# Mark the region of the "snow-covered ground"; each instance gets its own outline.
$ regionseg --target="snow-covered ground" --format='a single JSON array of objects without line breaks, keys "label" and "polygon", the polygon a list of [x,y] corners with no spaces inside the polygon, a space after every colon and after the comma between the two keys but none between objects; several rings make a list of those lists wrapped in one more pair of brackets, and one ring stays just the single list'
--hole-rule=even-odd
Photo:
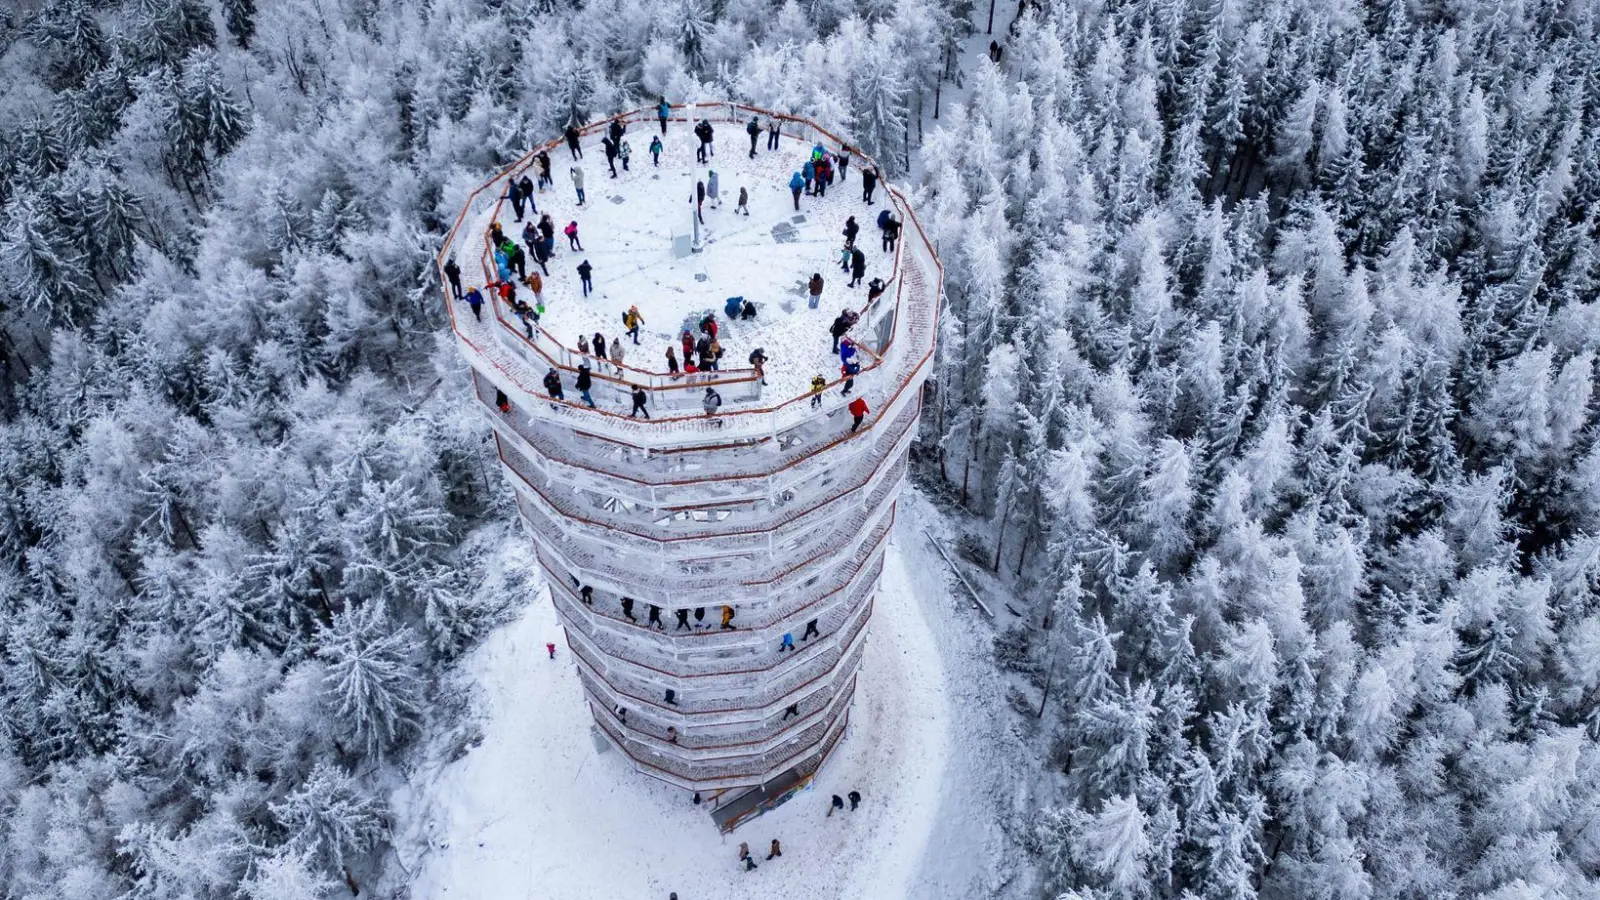
[{"label": "snow-covered ground", "polygon": [[[411,897],[468,900],[665,898],[674,890],[682,900],[760,900],[764,898],[975,898],[993,895],[1010,870],[997,829],[1004,740],[992,741],[1005,710],[986,652],[989,626],[946,591],[942,566],[919,525],[937,519],[924,499],[908,489],[887,561],[846,737],[810,789],[725,838],[718,833],[706,808],[692,805],[688,794],[633,771],[619,753],[598,751],[574,666],[543,591],[520,618],[490,637],[463,668],[474,689],[484,742],[459,761],[427,772],[396,797],[400,853],[412,877]],[[829,797],[855,788],[864,795],[861,809],[827,818]],[[758,854],[759,870],[745,873],[735,857],[741,840]],[[783,857],[764,860],[773,837],[782,840]],[[558,645],[556,660],[548,659],[545,643]]]},{"label": "snow-covered ground", "polygon": [[[874,206],[864,204],[858,164],[823,197],[803,196],[797,213],[787,184],[804,164],[812,145],[784,136],[777,150],[768,152],[763,132],[753,159],[741,125],[716,123],[716,154],[706,166],[695,163],[696,141],[687,122],[671,122],[658,168],[646,150],[659,129],[654,123],[631,125],[625,137],[631,148],[631,169],[611,178],[598,133],[583,139],[584,159],[574,161],[564,144],[551,152],[553,187],[534,196],[539,212],[549,212],[557,227],[556,254],[548,263],[542,326],[570,348],[598,331],[610,340],[623,335],[622,313],[637,304],[645,320],[640,345],[626,344],[626,365],[666,373],[665,350],[671,345],[680,356],[679,335],[687,328],[698,338],[697,322],[708,311],[718,315],[725,368],[747,368],[750,351],[761,346],[769,357],[767,397],[781,400],[805,393],[814,374],[837,378],[839,362],[832,353],[828,328],[841,310],[864,305],[867,281],[892,276],[892,255],[883,251],[875,217],[886,207],[886,192],[880,186]],[[703,251],[680,257],[673,252],[674,236],[692,234],[697,182],[708,182],[710,170],[718,172],[721,206],[704,205]],[[850,275],[838,266],[845,220],[853,215],[861,229],[857,242],[869,261],[861,287],[849,288]],[[754,321],[731,321],[724,315],[726,299],[738,295],[758,304]],[[500,207],[499,220],[507,235],[519,240],[523,229],[508,201]],[[825,284],[820,307],[809,310],[806,285],[813,273],[822,274]],[[584,298],[575,268],[586,258],[593,267],[594,293]],[[584,170],[587,202],[580,208],[569,169],[576,166]],[[571,250],[562,230],[576,220],[583,251]],[[741,186],[749,192],[749,216],[735,212]],[[492,220],[486,212],[476,224],[480,234]]]}]

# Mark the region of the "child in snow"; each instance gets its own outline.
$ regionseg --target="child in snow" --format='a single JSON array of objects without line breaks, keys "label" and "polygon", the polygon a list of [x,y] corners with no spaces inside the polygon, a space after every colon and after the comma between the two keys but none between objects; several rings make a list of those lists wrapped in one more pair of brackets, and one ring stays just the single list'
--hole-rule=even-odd
[{"label": "child in snow", "polygon": [[636,305],[632,305],[624,315],[624,323],[628,330],[628,334],[632,337],[634,344],[638,345],[639,333],[644,320]]},{"label": "child in snow", "polygon": [[746,216],[749,216],[748,203],[748,197],[746,189],[741,186],[739,190],[738,201],[736,208],[736,214],[741,213]]}]

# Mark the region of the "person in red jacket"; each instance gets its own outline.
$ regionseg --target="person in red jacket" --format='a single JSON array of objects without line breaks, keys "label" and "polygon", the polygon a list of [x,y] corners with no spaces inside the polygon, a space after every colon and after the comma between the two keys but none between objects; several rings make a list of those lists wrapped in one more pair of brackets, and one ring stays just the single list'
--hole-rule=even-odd
[{"label": "person in red jacket", "polygon": [[850,430],[852,434],[859,428],[865,416],[869,411],[867,403],[863,397],[858,396],[855,400],[850,403],[848,408],[853,417],[853,422]]}]

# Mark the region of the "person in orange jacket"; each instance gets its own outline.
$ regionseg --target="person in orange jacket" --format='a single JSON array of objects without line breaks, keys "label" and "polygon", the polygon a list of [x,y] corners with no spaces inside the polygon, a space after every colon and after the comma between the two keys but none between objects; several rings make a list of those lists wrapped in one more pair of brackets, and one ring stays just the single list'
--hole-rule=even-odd
[{"label": "person in orange jacket", "polygon": [[867,403],[863,397],[858,396],[855,400],[850,403],[848,408],[853,417],[853,422],[850,430],[853,434],[862,423],[864,417],[869,411]]}]

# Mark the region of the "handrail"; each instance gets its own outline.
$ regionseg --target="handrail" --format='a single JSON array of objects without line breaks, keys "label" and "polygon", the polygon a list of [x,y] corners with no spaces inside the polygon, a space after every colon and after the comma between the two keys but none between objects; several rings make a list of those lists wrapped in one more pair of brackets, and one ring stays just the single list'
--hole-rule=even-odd
[{"label": "handrail", "polygon": [[[855,436],[849,432],[842,432],[836,438],[767,471],[748,473],[713,473],[693,478],[652,481],[620,472],[596,468],[583,463],[560,459],[554,461],[562,465],[587,471],[648,488],[675,487],[769,478],[809,461]],[[871,414],[875,423],[892,409],[904,388],[903,384],[892,398]],[[658,452],[650,448],[637,447],[604,435],[582,432],[586,436],[620,446],[629,447],[645,452]],[[762,438],[754,443],[700,447],[700,451],[752,446],[770,441],[772,438]],[[525,440],[529,440],[513,423],[512,430]],[[680,449],[668,449],[660,453],[685,452]],[[471,373],[476,385],[478,376],[475,370]],[[539,398],[539,402],[548,402],[548,398]],[[920,396],[917,401],[920,408]]]},{"label": "handrail", "polygon": [[[597,717],[603,714],[614,727],[626,727],[629,734],[628,739],[658,752],[698,763],[724,763],[762,755],[788,741],[824,720],[832,705],[830,702],[782,727],[769,736],[751,740],[717,743],[690,743],[683,739],[675,743],[649,733],[635,726],[623,725],[613,712],[607,710],[603,713],[596,712]],[[589,688],[583,685],[593,710],[602,706]],[[741,750],[745,748],[753,748],[740,753],[726,753],[719,755],[700,755],[707,751]]]},{"label": "handrail", "polygon": [[[734,724],[757,721],[777,711],[783,702],[804,691],[807,697],[826,690],[841,673],[840,666],[847,658],[860,652],[867,631],[863,627],[848,643],[838,648],[839,658],[834,665],[781,692],[774,700],[755,706],[720,706],[691,710],[683,708],[683,704],[669,705],[663,700],[650,699],[624,689],[602,675],[596,663],[588,658],[588,650],[570,642],[568,645],[579,664],[579,670],[609,688],[616,696],[626,698],[641,708],[650,707],[658,714],[664,713],[683,717],[687,724],[695,717],[718,715],[760,713],[758,718],[742,718],[712,724]],[[689,696],[685,695],[684,704],[695,702]],[[855,677],[852,669],[848,677]]]},{"label": "handrail", "polygon": [[[882,574],[881,556],[874,562],[885,538],[880,538],[861,565],[851,572],[841,583],[802,605],[775,616],[765,623],[753,625],[745,624],[732,633],[719,629],[692,631],[688,634],[668,633],[671,640],[678,641],[723,638],[730,640],[745,639],[752,635],[775,633],[780,627],[791,630],[818,605],[838,595],[859,590],[864,582],[876,581]],[[648,626],[581,608],[582,598],[563,583],[563,593],[557,601],[552,587],[552,599],[558,606],[564,604],[585,612],[591,623],[597,621],[624,629],[634,629],[646,633],[652,631]],[[539,566],[551,577],[551,584],[561,582],[559,576],[540,557]],[[702,675],[672,673],[681,678],[694,678]],[[770,643],[770,637],[763,637],[760,643]],[[626,640],[628,635],[619,633]],[[724,673],[707,673],[713,675]]]},{"label": "handrail", "polygon": [[[661,602],[673,589],[681,592],[696,591],[702,599],[715,590],[737,589],[743,591],[742,603],[758,603],[771,601],[778,592],[775,586],[805,567],[827,556],[855,557],[870,543],[873,549],[893,525],[897,514],[895,504],[884,504],[889,495],[900,487],[880,485],[869,502],[853,510],[842,541],[835,535],[824,535],[814,543],[819,549],[805,560],[770,576],[749,580],[736,580],[733,574],[708,575],[703,572],[655,572],[653,585],[621,578],[613,580],[619,564],[615,559],[601,560],[589,540],[580,540],[564,531],[558,536],[541,536],[536,542],[538,548],[553,555],[570,571],[589,571],[592,580],[612,584],[631,584],[630,597],[667,608],[679,605],[672,599]],[[541,510],[520,504],[519,509],[532,529],[546,527],[556,531],[559,527]],[[693,602],[694,607],[724,605],[722,601],[711,599]],[[581,559],[573,558],[574,549]]]},{"label": "handrail", "polygon": [[[648,391],[666,391],[705,386],[739,384],[759,381],[754,368],[733,368],[691,373],[658,373],[604,359],[606,365],[632,371],[644,379],[618,377],[593,366],[590,377],[625,387],[639,386]],[[494,296],[493,301],[495,319],[512,339],[525,345],[545,360],[550,366],[564,371],[575,372],[576,366],[553,358],[535,341],[530,339],[505,318],[502,301]],[[538,323],[529,323],[531,327],[551,340],[563,353],[575,358],[601,361],[601,357],[566,347]],[[705,375],[720,376],[712,378],[696,378]],[[663,380],[673,383],[657,383]]]},{"label": "handrail", "polygon": [[[565,549],[558,548],[554,542],[535,540],[535,551],[547,572],[558,566],[567,572],[586,571],[590,576],[588,581],[613,588],[628,583],[627,594],[637,600],[661,606],[665,609],[679,606],[708,607],[726,605],[724,600],[716,596],[690,595],[692,599],[668,599],[657,587],[613,579],[611,575],[593,565],[576,564]],[[888,515],[876,514],[876,524],[864,527],[875,518],[870,512],[862,516],[853,536],[835,551],[848,564],[835,570],[840,574],[850,569],[844,580],[850,580],[870,564],[871,557],[879,551],[897,516],[897,504],[890,504]],[[778,599],[777,593],[768,587],[762,591],[752,591],[742,596],[741,605],[747,609],[761,609],[771,605]],[[544,559],[546,553],[556,561],[556,567]],[[615,592],[621,595],[625,590],[619,589]],[[686,579],[691,576],[671,576]]]},{"label": "handrail", "polygon": [[887,452],[866,472],[855,481],[817,499],[809,505],[786,511],[780,518],[766,525],[728,528],[718,531],[708,530],[665,537],[657,537],[618,523],[599,520],[565,510],[517,466],[509,463],[505,455],[506,449],[496,429],[497,455],[528,489],[539,496],[546,505],[558,511],[565,518],[598,528],[628,534],[637,540],[659,545],[665,545],[723,539],[736,536],[770,535],[788,528],[792,523],[813,513],[825,506],[837,503],[848,495],[858,493],[872,486],[881,474],[901,463],[905,454],[893,452],[905,440],[912,427],[909,422],[903,431],[894,437]]},{"label": "handrail", "polygon": [[[873,609],[874,599],[869,595],[860,607],[845,610],[844,617],[851,621],[846,632],[833,632],[805,650],[788,655],[780,654],[767,665],[729,671],[683,674],[605,651],[588,635],[578,632],[583,641],[593,646],[594,651],[608,659],[671,678],[688,680],[695,679],[724,678],[768,672],[787,666],[799,667],[800,662],[811,662],[813,657],[825,654],[836,646],[842,651],[852,645],[860,632],[864,629]],[[568,637],[569,643],[574,635],[569,631]]]},{"label": "handrail", "polygon": [[[812,751],[810,747],[804,748],[789,757],[755,771],[720,774],[698,779],[679,774],[653,762],[641,759],[628,748],[633,739],[622,734],[614,733],[603,720],[596,717],[601,726],[601,731],[638,770],[649,776],[681,788],[693,789],[703,784],[712,783],[726,787],[752,787],[764,782],[769,775],[787,770],[797,759]],[[837,746],[838,741],[848,726],[850,709],[847,703],[837,717],[827,725],[818,764],[825,760]],[[726,785],[730,779],[737,781],[734,785]],[[854,692],[853,684],[850,693]]]},{"label": "handrail", "polygon": [[[867,434],[869,429],[877,425],[898,400],[908,385],[915,381],[918,373],[932,358],[933,353],[931,349],[921,357],[905,379],[898,381],[893,394],[875,409],[869,411],[870,418],[863,428],[855,432],[842,434],[836,441],[818,448],[814,453],[818,453],[832,446]],[[598,412],[580,404],[565,400],[559,401],[522,386],[513,373],[505,372],[508,379],[517,384],[537,403],[548,403],[563,409],[582,410],[589,412]],[[585,435],[620,446],[633,448],[645,452],[653,452],[655,448],[630,443],[612,436],[574,428]],[[657,418],[649,421],[654,423],[696,421],[705,422],[709,417],[702,416],[670,417]],[[749,413],[768,413],[775,412],[777,408],[766,410],[747,410],[731,413],[719,414],[716,418]],[[594,471],[603,471],[606,475],[634,481],[643,484],[659,484],[636,479],[609,471],[590,469]],[[597,411],[606,415],[629,421],[637,421],[626,417],[604,411]],[[503,372],[504,368],[490,358],[488,363]],[[702,479],[706,481],[725,480],[721,477]],[[791,427],[800,427],[807,423],[801,422]],[[803,397],[793,402],[808,399]]]}]

